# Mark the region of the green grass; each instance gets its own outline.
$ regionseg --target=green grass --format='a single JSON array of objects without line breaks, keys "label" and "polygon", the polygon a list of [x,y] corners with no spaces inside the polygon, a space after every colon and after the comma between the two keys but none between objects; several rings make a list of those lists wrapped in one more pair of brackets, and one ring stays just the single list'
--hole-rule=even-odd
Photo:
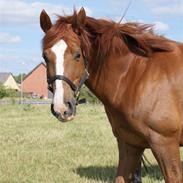
[{"label": "green grass", "polygon": [[[15,105],[10,105],[2,106],[1,104],[0,109],[0,183],[83,183],[113,183],[115,176],[118,158],[118,154],[116,141],[112,133],[110,125],[107,121],[102,105],[84,105],[78,106],[77,116],[74,121],[63,124],[57,121],[50,112],[49,106]],[[152,165],[149,166],[149,171],[148,175],[143,169],[143,182],[146,183],[164,182],[158,168],[156,162],[152,156],[151,152],[147,149],[146,154]]]}]

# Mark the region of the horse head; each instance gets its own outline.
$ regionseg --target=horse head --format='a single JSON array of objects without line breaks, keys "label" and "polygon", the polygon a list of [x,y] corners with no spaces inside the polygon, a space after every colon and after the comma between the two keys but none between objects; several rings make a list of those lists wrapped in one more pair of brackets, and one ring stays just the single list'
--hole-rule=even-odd
[{"label": "horse head", "polygon": [[54,116],[56,116],[60,121],[64,122],[72,120],[74,118],[76,110],[77,98],[82,85],[83,85],[88,76],[87,68],[87,64],[85,55],[81,47],[81,43],[80,34],[81,28],[85,23],[86,14],[84,8],[81,8],[81,10],[73,16],[71,20],[61,18],[53,25],[47,13],[43,10],[40,15],[40,25],[45,35],[43,39],[43,50],[42,48],[43,57],[46,63],[47,69],[47,76],[49,88],[53,93],[53,101],[51,106],[51,110]]}]

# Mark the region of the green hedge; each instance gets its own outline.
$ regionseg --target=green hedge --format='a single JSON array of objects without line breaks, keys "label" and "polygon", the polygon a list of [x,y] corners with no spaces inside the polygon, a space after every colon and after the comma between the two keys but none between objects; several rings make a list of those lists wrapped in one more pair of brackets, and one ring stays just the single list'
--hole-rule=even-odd
[{"label": "green hedge", "polygon": [[4,86],[1,84],[0,85],[0,99],[1,99],[5,97],[19,97],[20,95],[21,94],[17,91],[13,89],[9,89]]},{"label": "green hedge", "polygon": [[90,92],[90,90],[85,86],[84,85],[81,91],[80,98],[82,98],[80,99],[85,98],[87,102],[92,103],[100,103],[100,102],[94,94]]}]

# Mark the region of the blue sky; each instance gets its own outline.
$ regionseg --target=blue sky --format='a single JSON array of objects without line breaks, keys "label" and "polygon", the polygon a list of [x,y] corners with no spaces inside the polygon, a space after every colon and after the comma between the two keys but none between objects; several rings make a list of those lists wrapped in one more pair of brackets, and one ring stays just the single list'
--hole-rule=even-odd
[{"label": "blue sky", "polygon": [[[71,14],[74,6],[78,9],[83,6],[86,10],[88,15],[98,18],[106,18],[115,20],[119,20],[123,14],[130,1],[130,0],[79,0],[4,0],[0,0],[0,72],[11,72],[15,75],[19,73],[27,73],[38,64],[42,61],[41,54],[41,41],[43,34],[39,26],[39,15],[42,9],[45,9],[51,17],[54,22],[56,15],[54,14],[63,14],[63,10],[66,14]],[[131,5],[125,17],[125,21],[135,21],[154,24],[156,32],[169,38],[183,43],[183,0],[131,0]]]}]

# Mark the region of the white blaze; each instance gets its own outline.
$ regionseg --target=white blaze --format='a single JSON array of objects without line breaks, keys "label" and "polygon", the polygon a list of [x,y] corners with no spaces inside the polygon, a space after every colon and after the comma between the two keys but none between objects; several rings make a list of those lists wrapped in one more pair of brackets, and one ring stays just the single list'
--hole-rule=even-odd
[{"label": "white blaze", "polygon": [[[51,49],[54,53],[56,57],[56,75],[64,75],[64,54],[67,47],[67,45],[64,40],[61,40],[57,42]],[[60,105],[64,104],[64,93],[63,84],[62,80],[57,80],[55,81],[56,87],[53,100],[54,108],[57,109],[58,109],[59,106],[60,108]]]}]

